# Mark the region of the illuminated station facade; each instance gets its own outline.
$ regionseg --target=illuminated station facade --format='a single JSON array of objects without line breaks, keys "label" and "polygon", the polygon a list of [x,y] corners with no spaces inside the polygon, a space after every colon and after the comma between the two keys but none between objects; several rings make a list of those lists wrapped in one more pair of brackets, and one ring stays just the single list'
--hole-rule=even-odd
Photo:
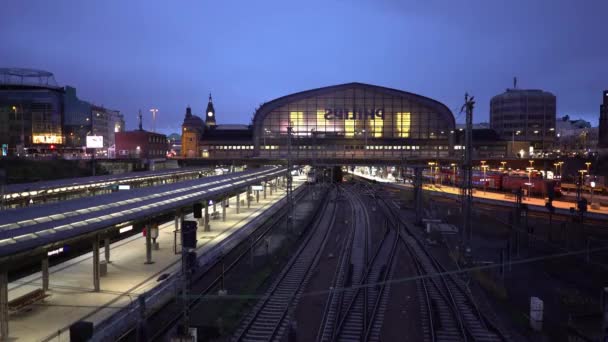
[{"label": "illuminated station facade", "polygon": [[388,161],[451,158],[459,148],[453,113],[442,103],[423,96],[395,89],[359,83],[349,83],[304,91],[278,98],[262,105],[257,109],[250,125],[216,125],[216,113],[210,96],[204,120],[187,110],[182,129],[182,157],[217,160],[256,159],[267,161],[282,161],[290,155],[295,162],[366,162],[376,160]]}]

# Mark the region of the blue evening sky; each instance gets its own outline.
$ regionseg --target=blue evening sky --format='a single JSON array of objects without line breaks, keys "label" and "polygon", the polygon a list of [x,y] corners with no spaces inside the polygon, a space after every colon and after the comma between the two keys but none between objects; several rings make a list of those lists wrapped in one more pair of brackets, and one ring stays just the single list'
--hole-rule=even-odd
[{"label": "blue evening sky", "polygon": [[0,6],[0,67],[21,67],[43,69],[53,72],[59,84],[76,86],[80,98],[121,111],[126,117],[128,129],[136,128],[137,109],[143,109],[148,129],[151,115],[148,108],[159,108],[158,129],[166,133],[179,132],[186,106],[191,105],[196,114],[202,114],[211,91],[220,123],[248,123],[256,106],[277,97],[312,88],[355,81],[397,88],[437,99],[452,109],[459,122],[464,120],[458,113],[466,90],[477,98],[475,122],[487,121],[490,98],[511,86],[513,77],[517,75],[519,88],[542,88],[557,95],[558,114],[584,118],[597,125],[602,89],[608,89],[608,46],[607,42],[608,0],[538,0],[312,1],[182,1],[122,0],[94,1],[4,0]]}]

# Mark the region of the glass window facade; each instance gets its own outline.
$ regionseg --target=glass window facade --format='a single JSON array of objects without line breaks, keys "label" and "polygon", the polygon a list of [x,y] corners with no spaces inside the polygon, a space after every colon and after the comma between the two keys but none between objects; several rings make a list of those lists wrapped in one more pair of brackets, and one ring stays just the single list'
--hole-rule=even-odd
[{"label": "glass window facade", "polygon": [[351,88],[320,95],[287,103],[266,114],[262,122],[265,134],[269,136],[287,135],[287,127],[291,124],[294,136],[311,136],[314,132],[319,137],[333,137],[358,138],[365,135],[369,138],[392,138],[435,139],[446,138],[453,127],[453,121],[447,120],[434,109],[412,97],[401,96],[390,94],[377,90]]},{"label": "glass window facade", "polygon": [[[429,98],[397,90],[358,83],[350,83],[307,91],[286,96],[270,102],[259,108],[254,118],[254,137],[255,155],[274,158],[286,157],[288,127],[292,127],[292,148],[297,157],[306,158],[313,156],[337,158],[367,158],[371,157],[392,158],[400,158],[412,156],[434,156],[447,155],[451,149],[454,127],[454,117],[450,110],[442,104]],[[278,148],[270,148],[266,146],[278,146]]]}]

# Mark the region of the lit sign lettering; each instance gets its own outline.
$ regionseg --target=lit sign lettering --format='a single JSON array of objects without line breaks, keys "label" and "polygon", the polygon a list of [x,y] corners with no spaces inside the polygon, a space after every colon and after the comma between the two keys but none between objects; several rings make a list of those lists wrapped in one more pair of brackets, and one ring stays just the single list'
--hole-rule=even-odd
[{"label": "lit sign lettering", "polygon": [[119,229],[119,234],[121,234],[132,230],[134,226],[130,225]]},{"label": "lit sign lettering", "polygon": [[61,136],[53,135],[36,134],[32,136],[33,143],[36,144],[62,144],[62,138]]},{"label": "lit sign lettering", "polygon": [[324,117],[327,120],[339,119],[344,120],[374,120],[377,118],[384,120],[384,109],[377,109],[373,110],[369,109],[361,110],[362,109],[349,110],[342,108],[336,108],[334,109],[326,109]]},{"label": "lit sign lettering", "polygon": [[50,256],[57,255],[63,252],[64,252],[64,248],[62,247],[59,248],[54,250],[48,251],[47,255]]}]

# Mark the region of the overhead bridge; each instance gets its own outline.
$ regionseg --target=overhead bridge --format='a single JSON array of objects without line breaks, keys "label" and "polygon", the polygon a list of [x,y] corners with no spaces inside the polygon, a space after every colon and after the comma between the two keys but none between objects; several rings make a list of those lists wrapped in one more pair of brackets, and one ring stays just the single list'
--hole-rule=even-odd
[{"label": "overhead bridge", "polygon": [[206,203],[210,200],[218,200],[253,185],[286,175],[286,168],[278,167],[265,167],[236,173],[214,176],[152,187],[135,189],[127,191],[32,207],[6,210],[2,212],[0,219],[0,266],[12,258],[38,254],[61,245],[69,240],[86,238],[113,229],[117,229],[126,222],[138,221],[173,212],[189,206],[191,212],[193,203]]}]

